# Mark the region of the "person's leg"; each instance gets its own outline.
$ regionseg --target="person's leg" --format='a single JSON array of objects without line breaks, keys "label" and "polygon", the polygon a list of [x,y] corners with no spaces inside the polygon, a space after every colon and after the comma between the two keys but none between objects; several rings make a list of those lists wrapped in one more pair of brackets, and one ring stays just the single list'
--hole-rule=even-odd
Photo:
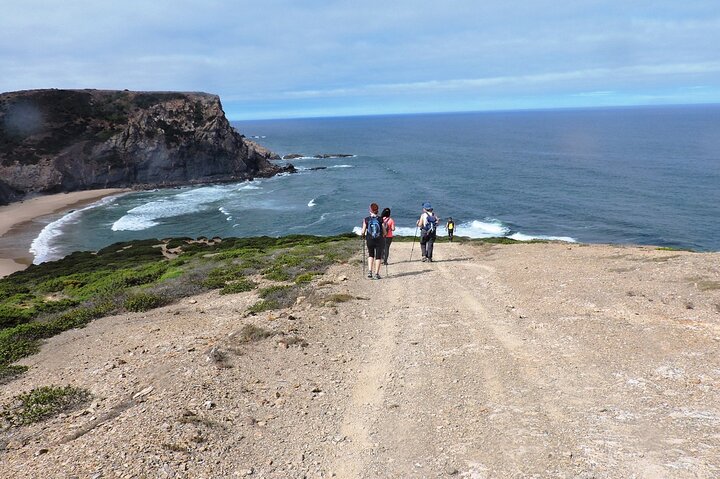
[{"label": "person's leg", "polygon": [[374,247],[373,242],[369,241],[367,242],[368,258],[368,277],[371,278],[373,274],[372,267],[374,263]]},{"label": "person's leg", "polygon": [[382,241],[378,241],[375,246],[375,250],[374,255],[375,259],[373,264],[375,277],[376,279],[380,279],[379,272],[381,267],[382,259],[382,251],[384,247],[384,243]]},{"label": "person's leg", "polygon": [[383,258],[386,265],[388,264],[389,252],[390,246],[392,242],[393,238],[391,237],[389,238],[385,238],[385,245]]},{"label": "person's leg", "polygon": [[421,238],[420,242],[421,250],[423,260],[424,262],[426,257],[427,259],[427,242],[428,240],[427,235],[422,235]]},{"label": "person's leg", "polygon": [[428,260],[432,261],[434,245],[435,237],[434,235],[429,235],[430,237],[428,238],[427,245],[427,256]]}]

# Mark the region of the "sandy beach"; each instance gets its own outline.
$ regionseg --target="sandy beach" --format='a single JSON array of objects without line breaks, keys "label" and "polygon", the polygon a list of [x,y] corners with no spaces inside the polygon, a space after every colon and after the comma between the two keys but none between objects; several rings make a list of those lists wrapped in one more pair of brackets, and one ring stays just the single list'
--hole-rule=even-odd
[{"label": "sandy beach", "polygon": [[129,191],[128,189],[114,188],[82,191],[41,196],[0,207],[0,278],[23,269],[32,263],[32,256],[29,252],[30,243],[46,224],[36,221],[51,215],[55,215],[90,204],[104,197]]}]

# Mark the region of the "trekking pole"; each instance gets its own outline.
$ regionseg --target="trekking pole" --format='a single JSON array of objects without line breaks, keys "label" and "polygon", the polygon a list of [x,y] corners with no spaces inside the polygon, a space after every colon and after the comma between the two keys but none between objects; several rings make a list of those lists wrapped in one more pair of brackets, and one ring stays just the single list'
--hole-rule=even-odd
[{"label": "trekking pole", "polygon": [[366,264],[365,255],[365,243],[364,238],[361,237],[362,257],[363,278],[365,275],[365,268]]},{"label": "trekking pole", "polygon": [[412,261],[412,256],[414,248],[415,241],[417,234],[418,230],[418,226],[416,226],[416,229],[414,235],[412,247],[411,249],[410,262]]}]

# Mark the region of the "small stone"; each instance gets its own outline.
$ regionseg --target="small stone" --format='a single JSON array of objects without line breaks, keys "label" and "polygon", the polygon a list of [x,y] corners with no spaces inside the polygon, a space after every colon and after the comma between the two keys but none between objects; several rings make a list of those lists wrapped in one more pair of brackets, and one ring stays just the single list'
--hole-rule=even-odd
[{"label": "small stone", "polygon": [[47,453],[50,451],[46,448],[42,448],[37,451],[36,450],[35,456],[39,456]]},{"label": "small stone", "polygon": [[197,302],[197,300],[193,299],[189,300],[189,303],[192,304],[196,304]]},{"label": "small stone", "polygon": [[203,403],[204,408],[209,410],[214,408],[216,405],[213,401],[208,400]]},{"label": "small stone", "polygon": [[153,386],[150,386],[140,391],[133,396],[133,399],[137,399],[141,397],[143,397],[147,395],[151,392],[152,392],[154,388]]},{"label": "small stone", "polygon": [[296,305],[300,305],[306,298],[305,296],[298,296],[295,303]]},{"label": "small stone", "polygon": [[457,475],[459,471],[455,467],[451,466],[447,466],[445,469],[446,474],[451,476],[456,475]]}]

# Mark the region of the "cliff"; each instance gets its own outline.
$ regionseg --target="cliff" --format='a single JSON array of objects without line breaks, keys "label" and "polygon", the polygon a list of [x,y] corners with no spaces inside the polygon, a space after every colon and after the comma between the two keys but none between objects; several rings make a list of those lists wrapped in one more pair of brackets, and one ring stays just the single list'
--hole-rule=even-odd
[{"label": "cliff", "polygon": [[204,93],[147,92],[81,90],[53,90],[17,91],[0,95],[0,204],[17,200],[30,193],[53,193],[96,188],[141,186],[150,187],[224,181],[237,181],[258,176],[270,176],[283,170],[267,161],[275,157],[270,151],[247,139],[231,127],[225,116],[218,96]]}]

